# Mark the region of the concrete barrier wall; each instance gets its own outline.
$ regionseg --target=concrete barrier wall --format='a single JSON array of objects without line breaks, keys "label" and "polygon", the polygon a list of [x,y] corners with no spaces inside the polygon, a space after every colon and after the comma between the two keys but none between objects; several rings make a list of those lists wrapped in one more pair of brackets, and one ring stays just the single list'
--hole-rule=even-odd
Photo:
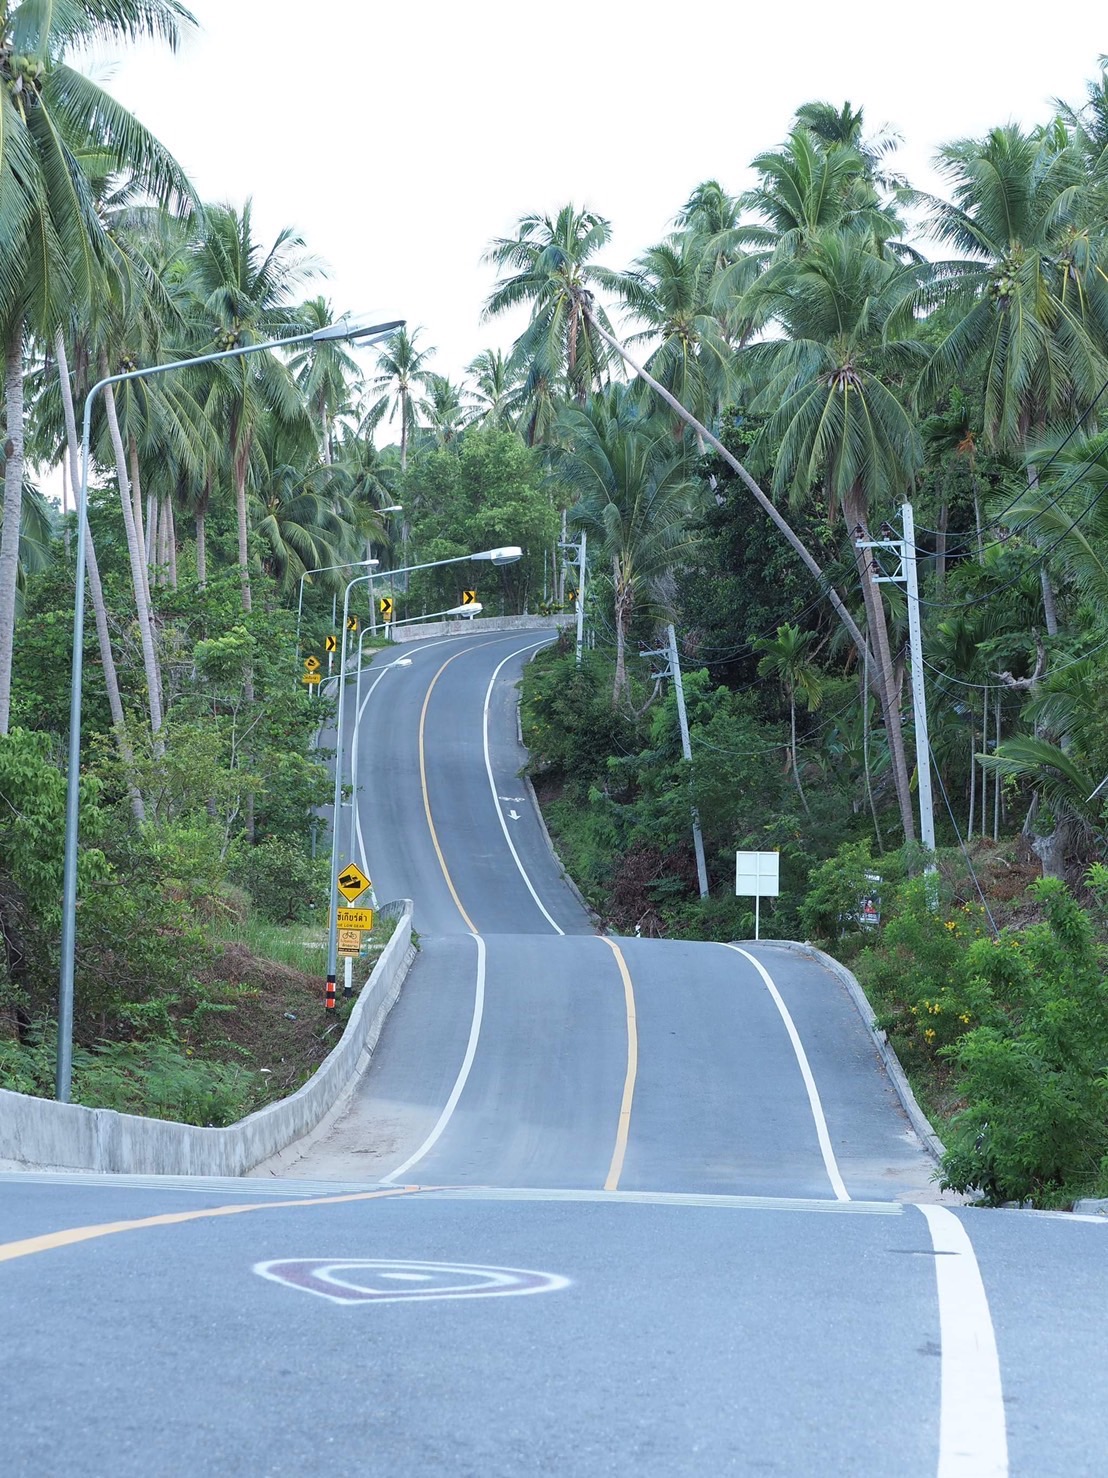
[{"label": "concrete barrier wall", "polygon": [[358,996],[340,1041],[308,1081],[293,1094],[225,1128],[205,1128],[81,1106],[0,1090],[0,1161],[118,1173],[238,1176],[309,1132],[350,1087],[376,1043],[412,959],[412,902],[403,900],[397,926]]},{"label": "concrete barrier wall", "polygon": [[521,616],[458,618],[398,625],[392,628],[392,640],[398,644],[438,636],[465,635],[480,632],[509,632],[525,630],[554,631],[575,626],[575,618],[571,613],[548,616],[525,615]]}]

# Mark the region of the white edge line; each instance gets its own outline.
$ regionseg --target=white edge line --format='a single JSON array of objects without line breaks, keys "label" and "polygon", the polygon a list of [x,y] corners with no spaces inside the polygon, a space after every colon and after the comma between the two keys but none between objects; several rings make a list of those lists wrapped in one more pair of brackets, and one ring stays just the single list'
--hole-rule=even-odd
[{"label": "white edge line", "polygon": [[505,658],[495,669],[487,687],[483,710],[483,745],[485,766],[492,794],[494,807],[506,842],[520,874],[537,907],[557,934],[564,935],[564,931],[554,920],[541,901],[520,859],[507,827],[492,770],[489,743],[489,712],[492,693],[497,678],[503,666],[522,653],[550,644],[548,639],[518,649]]},{"label": "white edge line", "polygon": [[794,1022],[772,978],[761,962],[747,951],[736,945],[725,944],[721,946],[740,954],[755,967],[771,995],[788,1033],[804,1081],[826,1171],[837,1199],[841,1201],[849,1201],[850,1197],[840,1173],[831,1143],[828,1129],[818,1090],[803,1046]]},{"label": "white edge line", "polygon": [[483,939],[478,934],[473,934],[477,949],[477,962],[474,1004],[470,1033],[464,1058],[450,1095],[432,1131],[414,1154],[379,1182],[383,1185],[393,1184],[413,1166],[425,1157],[434,1146],[445,1130],[467,1081],[474,1059],[482,1022],[485,990],[485,971],[486,951]]},{"label": "white edge line", "polygon": [[917,1207],[928,1223],[934,1250],[941,1344],[941,1391],[938,1478],[1005,1478],[1009,1471],[1006,1424],[1000,1368],[993,1323],[979,1266],[966,1228],[949,1208],[923,1203]]}]

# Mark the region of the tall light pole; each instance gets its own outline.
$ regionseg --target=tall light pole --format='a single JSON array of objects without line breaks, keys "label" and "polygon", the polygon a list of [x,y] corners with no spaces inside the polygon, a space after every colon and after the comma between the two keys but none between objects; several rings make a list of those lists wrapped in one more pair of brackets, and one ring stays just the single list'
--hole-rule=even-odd
[{"label": "tall light pole", "polygon": [[507,546],[418,565],[387,572],[372,572],[356,577],[347,583],[344,593],[342,631],[344,637],[341,650],[337,703],[330,881],[327,972],[325,994],[325,1008],[332,1011],[336,1006],[338,886],[342,779],[342,738],[346,673],[346,643],[345,636],[351,590],[356,585],[389,575],[408,575],[425,570],[470,561],[487,561],[499,566],[516,562],[523,556],[519,546]]},{"label": "tall light pole", "polygon": [[81,483],[77,496],[76,583],[72,642],[70,716],[64,852],[58,1035],[56,1071],[56,1095],[59,1101],[69,1102],[72,1070],[72,1038],[77,892],[77,867],[84,618],[84,593],[86,570],[86,528],[92,408],[96,395],[110,385],[163,375],[174,371],[300,343],[336,340],[378,340],[403,327],[405,320],[371,324],[343,320],[316,330],[103,377],[92,386],[85,398],[82,437]]}]

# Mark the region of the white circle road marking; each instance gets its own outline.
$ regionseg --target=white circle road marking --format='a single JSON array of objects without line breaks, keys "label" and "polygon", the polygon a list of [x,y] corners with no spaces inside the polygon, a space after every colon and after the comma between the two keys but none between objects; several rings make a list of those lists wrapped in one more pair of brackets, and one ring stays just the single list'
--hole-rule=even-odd
[{"label": "white circle road marking", "polygon": [[[523,1269],[447,1263],[378,1259],[301,1259],[270,1260],[253,1265],[256,1273],[267,1280],[341,1304],[416,1301],[521,1295],[559,1290],[568,1286],[570,1280],[560,1275]],[[422,1286],[399,1289],[391,1285],[391,1280],[419,1282]]]}]

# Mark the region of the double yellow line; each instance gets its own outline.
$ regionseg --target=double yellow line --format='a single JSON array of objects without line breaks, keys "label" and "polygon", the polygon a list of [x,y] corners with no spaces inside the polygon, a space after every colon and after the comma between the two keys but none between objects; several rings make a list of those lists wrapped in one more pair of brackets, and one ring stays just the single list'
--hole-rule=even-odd
[{"label": "double yellow line", "polygon": [[[604,1186],[608,1192],[618,1189],[627,1147],[638,1060],[636,1007],[632,981],[622,952],[610,938],[600,936],[613,951],[623,984],[627,1027],[627,1062],[614,1150]],[[461,901],[446,864],[432,816],[427,779],[425,744],[426,721],[431,695],[439,678],[448,666],[464,653],[459,651],[442,664],[429,684],[421,710],[418,745],[421,788],[426,818],[433,846],[448,890],[466,926],[476,935],[478,931]]]}]

